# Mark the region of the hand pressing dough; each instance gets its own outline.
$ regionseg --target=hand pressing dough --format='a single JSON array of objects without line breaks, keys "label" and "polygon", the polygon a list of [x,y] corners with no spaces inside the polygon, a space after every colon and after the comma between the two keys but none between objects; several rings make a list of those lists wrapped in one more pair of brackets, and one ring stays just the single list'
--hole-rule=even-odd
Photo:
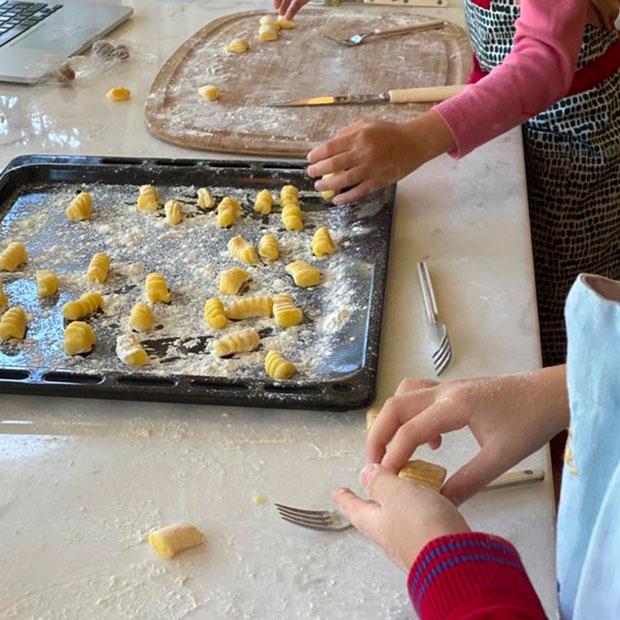
[{"label": "hand pressing dough", "polygon": [[[323,199],[328,202],[332,200],[336,196],[338,192],[334,190],[324,190],[319,193]],[[329,173],[322,176],[322,180],[327,180],[335,176],[343,173],[345,171],[340,171],[333,173]]]},{"label": "hand pressing dough", "polygon": [[433,489],[439,492],[445,479],[447,474],[447,470],[441,466],[420,460],[412,460],[407,463],[400,471],[398,475],[399,477]]},{"label": "hand pressing dough", "polygon": [[185,550],[201,545],[204,541],[204,534],[193,525],[188,523],[180,523],[158,529],[148,534],[148,541],[153,550],[162,558],[168,559]]},{"label": "hand pressing dough", "polygon": [[212,102],[219,99],[219,90],[217,86],[210,84],[199,88],[199,94],[205,99]]},{"label": "hand pressing dough", "polygon": [[274,41],[278,40],[279,36],[277,30],[272,27],[268,25],[261,25],[258,32],[258,41]]},{"label": "hand pressing dough", "polygon": [[227,51],[230,53],[234,53],[238,54],[245,53],[249,50],[249,44],[245,40],[237,38],[232,40],[227,47]]}]

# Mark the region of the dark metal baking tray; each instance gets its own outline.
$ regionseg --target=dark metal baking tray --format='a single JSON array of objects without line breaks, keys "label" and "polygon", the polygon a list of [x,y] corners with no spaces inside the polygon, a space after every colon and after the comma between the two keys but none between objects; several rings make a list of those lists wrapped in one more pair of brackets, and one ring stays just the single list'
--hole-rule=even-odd
[{"label": "dark metal baking tray", "polygon": [[[338,216],[353,227],[362,223],[361,233],[346,240],[346,252],[365,260],[369,267],[366,275],[359,276],[355,295],[363,298],[365,311],[356,318],[329,355],[323,378],[295,380],[279,383],[267,380],[263,372],[241,377],[202,376],[182,373],[167,373],[160,367],[157,373],[138,369],[90,371],[87,360],[77,369],[68,364],[41,365],[29,363],[27,356],[16,354],[20,345],[0,342],[0,392],[66,396],[330,410],[349,410],[367,406],[375,397],[382,317],[395,193],[394,186],[357,204],[342,208]],[[62,186],[134,186],[151,183],[159,187],[198,186],[226,186],[250,193],[263,188],[277,188],[286,183],[294,184],[304,193],[304,210],[317,213],[334,208],[323,203],[312,187],[312,180],[305,176],[303,162],[293,162],[97,157],[79,157],[32,155],[15,158],[0,175],[0,224],[20,214],[15,209],[21,199],[35,192],[39,196]],[[207,338],[198,337],[187,345],[193,352],[206,350]],[[19,278],[32,280],[34,273],[1,274],[5,282]],[[19,293],[32,295],[33,286],[16,287],[17,299],[11,298],[11,305],[20,304]],[[144,342],[147,350],[156,354],[161,342],[154,336]],[[39,231],[39,240],[33,240],[33,252],[44,252],[45,234]],[[113,344],[98,339],[97,347],[115,354]],[[56,300],[57,323],[62,324],[61,303]],[[22,237],[28,246],[28,227],[22,227]],[[247,217],[258,217],[250,209],[246,206]]]}]

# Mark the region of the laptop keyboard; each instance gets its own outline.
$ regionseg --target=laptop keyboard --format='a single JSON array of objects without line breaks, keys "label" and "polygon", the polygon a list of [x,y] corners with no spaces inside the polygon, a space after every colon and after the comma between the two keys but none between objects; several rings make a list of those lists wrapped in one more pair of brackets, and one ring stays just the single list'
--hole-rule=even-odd
[{"label": "laptop keyboard", "polygon": [[44,3],[5,1],[0,1],[0,47],[8,43],[13,39],[25,32],[36,25],[63,6],[59,4],[51,5]]}]

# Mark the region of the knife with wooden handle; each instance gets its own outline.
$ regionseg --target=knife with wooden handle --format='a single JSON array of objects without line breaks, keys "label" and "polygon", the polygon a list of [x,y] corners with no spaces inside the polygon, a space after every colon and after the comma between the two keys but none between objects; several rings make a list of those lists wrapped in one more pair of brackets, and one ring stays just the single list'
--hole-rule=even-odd
[{"label": "knife with wooden handle", "polygon": [[393,89],[377,95],[349,95],[314,97],[281,103],[269,104],[268,107],[293,107],[339,105],[359,105],[392,103],[396,104],[411,103],[433,103],[442,101],[461,93],[466,85],[447,85],[440,86],[400,89]]}]

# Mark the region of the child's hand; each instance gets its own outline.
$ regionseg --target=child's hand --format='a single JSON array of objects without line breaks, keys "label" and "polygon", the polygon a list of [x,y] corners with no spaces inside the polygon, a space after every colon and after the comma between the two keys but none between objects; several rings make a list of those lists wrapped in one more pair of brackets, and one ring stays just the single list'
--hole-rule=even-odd
[{"label": "child's hand", "polygon": [[360,121],[338,130],[333,138],[309,152],[307,159],[311,164],[306,171],[310,176],[317,177],[332,173],[340,173],[330,178],[316,182],[315,187],[318,191],[331,190],[339,191],[343,188],[352,188],[334,197],[333,202],[338,205],[355,201],[376,190],[387,186],[401,179],[434,157],[455,147],[451,133],[439,115],[431,111],[408,123],[398,123],[379,121]]},{"label": "child's hand", "polygon": [[401,479],[391,472],[377,465],[369,465],[362,472],[359,480],[373,500],[363,500],[348,489],[340,489],[334,492],[332,496],[341,512],[350,519],[354,526],[383,548],[390,558],[398,565],[406,570],[410,568],[419,553],[428,542],[440,536],[470,531],[469,527],[460,513],[446,498],[433,490],[410,481]]},{"label": "child's hand", "polygon": [[487,484],[549,441],[553,436],[568,426],[569,413],[564,365],[527,374],[440,383],[429,381],[404,380],[394,396],[386,401],[368,436],[366,447],[367,463],[381,462],[384,467],[397,473],[421,444],[428,443],[433,448],[439,447],[443,433],[469,427],[481,448],[478,454],[447,480],[441,492],[457,505],[470,497]]},{"label": "child's hand", "polygon": [[276,11],[287,19],[292,20],[294,17],[304,5],[308,3],[309,0],[274,0],[274,7]]}]

